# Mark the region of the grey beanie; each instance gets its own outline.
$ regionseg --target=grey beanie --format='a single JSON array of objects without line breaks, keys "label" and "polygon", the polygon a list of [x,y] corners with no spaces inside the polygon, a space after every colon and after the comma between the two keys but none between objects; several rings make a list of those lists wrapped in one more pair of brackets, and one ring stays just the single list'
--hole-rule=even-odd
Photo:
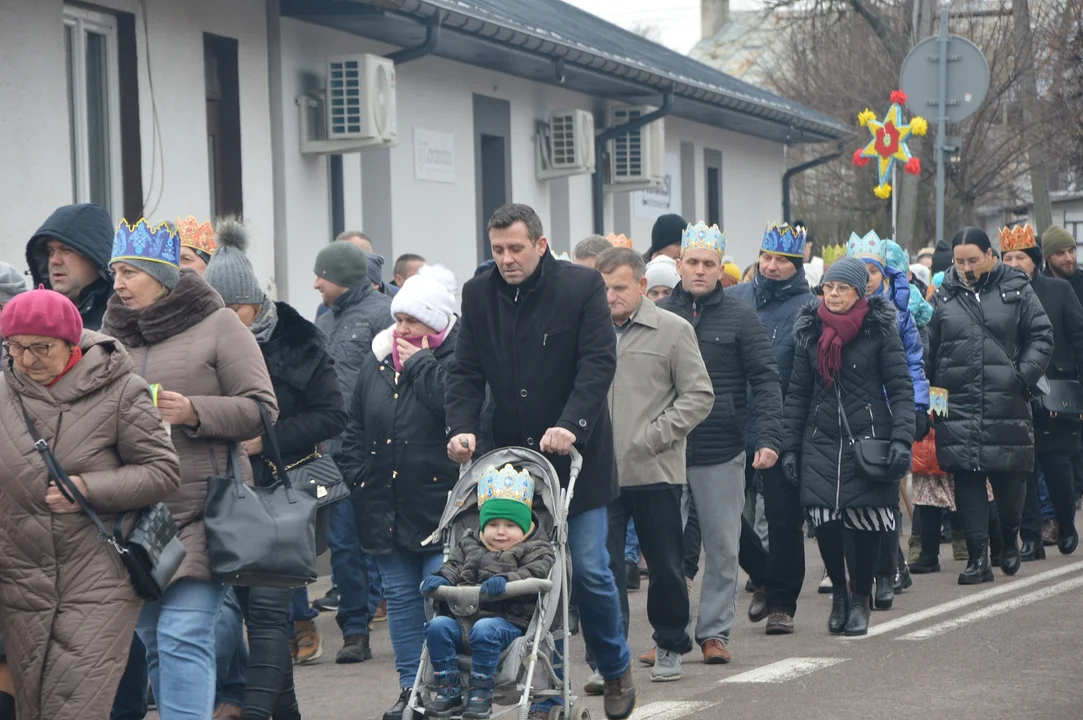
[{"label": "grey beanie", "polygon": [[378,254],[368,252],[364,251],[368,262],[367,275],[370,281],[379,285],[382,287],[383,284],[382,271],[385,261],[384,257]]},{"label": "grey beanie", "polygon": [[215,229],[217,247],[208,264],[203,277],[220,295],[226,305],[261,305],[266,297],[250,261],[245,252],[248,242],[247,231],[239,220],[230,217],[220,220]]},{"label": "grey beanie", "polygon": [[822,279],[824,283],[831,281],[840,282],[852,286],[857,290],[859,297],[863,297],[866,293],[866,289],[869,278],[869,274],[864,262],[853,257],[845,256],[831,264],[824,274]]},{"label": "grey beanie", "polygon": [[163,262],[126,257],[119,261],[134,267],[155,279],[169,291],[173,290],[180,281],[180,270],[177,266]]},{"label": "grey beanie", "polygon": [[16,268],[6,263],[0,262],[0,304],[5,304],[9,302],[17,295],[27,290],[24,277]]},{"label": "grey beanie", "polygon": [[352,288],[363,280],[367,279],[368,267],[368,259],[364,250],[349,242],[333,242],[320,250],[316,258],[313,270],[316,276],[324,278],[341,287]]}]

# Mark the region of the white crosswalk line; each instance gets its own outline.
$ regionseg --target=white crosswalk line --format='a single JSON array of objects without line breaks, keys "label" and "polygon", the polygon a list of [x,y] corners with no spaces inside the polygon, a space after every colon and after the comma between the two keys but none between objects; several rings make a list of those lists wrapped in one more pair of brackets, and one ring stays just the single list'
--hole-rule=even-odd
[{"label": "white crosswalk line", "polygon": [[898,640],[922,640],[941,635],[968,624],[987,619],[1044,599],[1055,596],[1076,588],[1083,587],[1083,577],[1066,581],[989,606],[948,621],[901,636]]},{"label": "white crosswalk line", "polygon": [[794,657],[773,663],[759,668],[722,679],[719,683],[782,683],[846,661],[848,658],[838,658],[824,657],[820,658]]},{"label": "white crosswalk line", "polygon": [[[924,609],[881,624],[875,624],[870,627],[867,636],[844,638],[848,641],[858,641],[887,633],[945,614],[973,605],[982,603],[994,597],[1018,591],[1060,576],[1083,570],[1083,560],[1031,576],[997,585],[993,587],[961,598]],[[998,574],[998,581],[1002,579]]]},{"label": "white crosswalk line", "polygon": [[718,703],[695,701],[658,701],[638,708],[634,711],[629,720],[675,720],[712,707]]}]

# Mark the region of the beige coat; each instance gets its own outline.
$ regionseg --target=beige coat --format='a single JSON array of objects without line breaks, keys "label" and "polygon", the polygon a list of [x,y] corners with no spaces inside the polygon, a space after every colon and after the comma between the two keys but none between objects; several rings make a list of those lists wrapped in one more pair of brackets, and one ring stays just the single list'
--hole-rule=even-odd
[{"label": "beige coat", "polygon": [[[189,398],[199,418],[198,428],[172,426],[172,438],[181,462],[181,487],[165,501],[180,529],[180,537],[187,554],[174,580],[187,577],[202,580],[211,578],[203,518],[208,476],[227,473],[230,443],[262,436],[263,426],[255,400],[265,404],[274,420],[277,416],[277,403],[261,351],[251,331],[243,325],[234,312],[225,308],[219,295],[194,271],[183,271],[179,284],[169,295],[140,312],[125,308],[117,295],[110,300],[102,329],[127,345],[137,371],[146,381]],[[242,471],[250,478],[250,463],[241,462]]]},{"label": "beige coat", "polygon": [[49,390],[9,367],[0,382],[0,625],[17,695],[17,712],[20,720],[103,720],[108,717],[127,657],[142,601],[136,597],[126,568],[112,548],[100,540],[95,526],[85,513],[53,514],[44,501],[50,477],[25,424],[19,399],[66,473],[83,478],[90,503],[111,530],[115,512],[137,510],[163,500],[179,486],[179,461],[150,396],[148,386],[134,371],[128,352],[113,339],[87,330],[82,337],[83,358]]},{"label": "beige coat", "polygon": [[640,486],[661,483],[686,484],[685,457],[686,437],[710,412],[714,403],[712,384],[701,356],[695,332],[688,322],[674,314],[656,307],[652,301],[644,297],[637,313],[619,339],[616,372],[608,397],[613,426],[620,487]]}]

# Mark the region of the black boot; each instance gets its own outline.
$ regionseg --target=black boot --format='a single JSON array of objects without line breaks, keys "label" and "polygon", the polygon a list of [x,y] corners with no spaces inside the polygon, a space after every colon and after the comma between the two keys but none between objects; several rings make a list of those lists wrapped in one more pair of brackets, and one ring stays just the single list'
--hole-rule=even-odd
[{"label": "black boot", "polygon": [[848,617],[844,629],[844,635],[849,636],[862,636],[867,635],[869,625],[870,613],[870,597],[856,594],[850,596]]},{"label": "black boot", "polygon": [[967,544],[969,557],[967,566],[958,578],[958,585],[974,585],[986,582],[993,582],[994,576],[990,563],[988,553],[988,541],[967,539]]},{"label": "black boot", "polygon": [[897,563],[893,586],[896,595],[912,587],[913,582],[909,568],[905,558],[900,552]]},{"label": "black boot", "polygon": [[894,593],[893,582],[894,578],[890,576],[876,576],[875,591],[873,602],[873,608],[877,610],[887,610],[891,608],[893,603]]},{"label": "black boot", "polygon": [[939,572],[941,568],[937,556],[927,556],[924,551],[919,556],[917,560],[909,565],[909,569],[912,574],[927,574]]},{"label": "black boot", "polygon": [[[409,698],[412,688],[407,687],[401,689],[398,701],[388,710],[383,715],[383,720],[402,720]],[[423,718],[422,713],[414,712],[414,719]],[[421,701],[419,696],[416,704],[420,707]]]},{"label": "black boot", "polygon": [[849,607],[848,596],[844,590],[836,590],[832,596],[832,608],[828,623],[828,629],[829,633],[837,635],[843,632],[849,612]]},{"label": "black boot", "polygon": [[439,694],[426,706],[426,716],[447,717],[454,714],[462,707],[463,702],[461,688],[461,674],[456,666],[454,670],[446,670],[434,673],[434,680]]},{"label": "black boot", "polygon": [[1046,554],[1044,548],[1040,539],[1038,540],[1024,540],[1021,545],[1020,556],[1022,562],[1042,560],[1046,559]]},{"label": "black boot", "polygon": [[1019,525],[1009,527],[1004,527],[1002,535],[1001,559],[1000,564],[1001,569],[1006,575],[1011,576],[1015,575],[1020,568],[1021,562],[1020,552],[1018,544],[1018,539]]},{"label": "black boot", "polygon": [[1059,534],[1057,543],[1060,554],[1068,555],[1073,553],[1079,545],[1079,538],[1078,533],[1074,526],[1068,526],[1061,524],[1059,530]]},{"label": "black boot", "polygon": [[493,681],[493,676],[475,673],[471,673],[468,699],[462,714],[463,719],[480,720],[486,720],[490,717],[492,709]]}]

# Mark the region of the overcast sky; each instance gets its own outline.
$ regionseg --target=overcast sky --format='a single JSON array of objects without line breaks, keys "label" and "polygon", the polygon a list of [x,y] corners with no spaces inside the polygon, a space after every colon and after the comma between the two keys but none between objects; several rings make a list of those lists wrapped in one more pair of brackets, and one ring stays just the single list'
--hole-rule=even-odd
[{"label": "overcast sky", "polygon": [[[700,0],[564,0],[574,5],[623,27],[632,29],[638,25],[657,27],[661,35],[661,42],[671,48],[682,53],[687,53],[700,37]],[[761,0],[731,0],[731,9],[736,10],[752,9],[762,5]]]}]

